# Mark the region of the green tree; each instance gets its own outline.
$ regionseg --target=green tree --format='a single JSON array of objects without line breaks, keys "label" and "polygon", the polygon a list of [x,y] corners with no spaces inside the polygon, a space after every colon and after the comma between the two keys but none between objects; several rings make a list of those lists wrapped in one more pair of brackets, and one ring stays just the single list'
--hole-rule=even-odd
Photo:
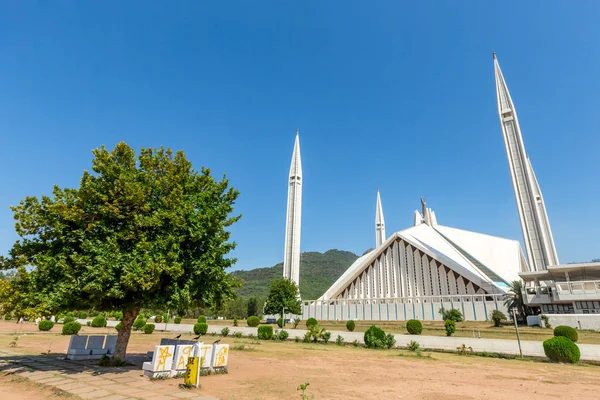
[{"label": "green tree", "polygon": [[259,314],[258,303],[258,299],[255,297],[253,297],[248,300],[247,313],[248,317],[252,316],[256,316]]},{"label": "green tree", "polygon": [[271,284],[270,292],[267,298],[264,310],[265,314],[281,314],[283,310],[284,306],[287,312],[298,315],[302,313],[301,306],[301,302],[299,299],[299,293],[298,286],[291,280],[284,278],[273,280]]},{"label": "green tree", "polygon": [[119,143],[111,152],[102,147],[93,151],[92,172],[84,171],[78,188],[54,188],[52,196],[28,197],[12,208],[19,238],[1,264],[1,269],[18,269],[13,289],[18,295],[15,308],[25,309],[35,307],[41,312],[54,313],[60,309],[93,309],[101,311],[122,310],[123,316],[114,355],[114,359],[124,359],[133,323],[142,308],[187,308],[200,305],[221,303],[232,297],[236,282],[224,271],[236,261],[226,256],[236,245],[229,241],[230,234],[226,229],[241,217],[231,216],[238,193],[224,176],[219,182],[212,177],[209,169],[194,170],[182,151],[174,153],[169,149],[141,149],[139,156],[126,143]]},{"label": "green tree", "polygon": [[510,314],[512,314],[511,310],[516,307],[517,313],[517,319],[521,321],[525,319],[528,314],[528,308],[525,304],[523,294],[523,290],[524,290],[522,281],[516,280],[509,283],[509,289],[505,296],[504,304],[508,309]]}]

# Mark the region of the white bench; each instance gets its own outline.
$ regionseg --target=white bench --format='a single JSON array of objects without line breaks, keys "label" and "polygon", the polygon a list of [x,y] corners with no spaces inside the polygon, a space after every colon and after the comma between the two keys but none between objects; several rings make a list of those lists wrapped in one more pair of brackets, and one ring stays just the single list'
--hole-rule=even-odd
[{"label": "white bench", "polygon": [[163,377],[171,377],[171,369],[173,361],[175,346],[169,345],[165,346],[157,345],[154,350],[152,361],[143,363],[142,368],[144,372],[143,375],[150,378]]}]

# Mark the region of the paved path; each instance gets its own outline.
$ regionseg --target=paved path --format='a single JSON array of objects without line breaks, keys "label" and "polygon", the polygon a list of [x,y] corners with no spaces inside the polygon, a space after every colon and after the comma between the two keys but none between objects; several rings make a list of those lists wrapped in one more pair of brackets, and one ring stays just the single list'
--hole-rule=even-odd
[{"label": "paved path", "polygon": [[185,390],[172,387],[167,387],[159,381],[152,381],[142,376],[141,370],[138,366],[114,368],[102,367],[97,366],[97,360],[91,361],[65,361],[50,357],[22,355],[3,349],[0,353],[0,373],[11,374],[32,380],[37,383],[55,387],[84,399],[113,400],[131,400],[135,399],[154,400],[178,400],[182,399],[199,400],[218,400],[211,396],[201,396],[196,390]]}]

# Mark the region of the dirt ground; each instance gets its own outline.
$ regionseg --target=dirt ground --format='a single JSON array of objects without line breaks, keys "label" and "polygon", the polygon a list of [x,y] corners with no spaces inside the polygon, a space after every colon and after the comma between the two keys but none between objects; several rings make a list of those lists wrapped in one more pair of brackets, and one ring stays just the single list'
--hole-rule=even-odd
[{"label": "dirt ground", "polygon": [[[421,358],[406,350],[371,350],[349,346],[341,347],[334,344],[308,344],[289,342],[260,341],[227,337],[221,340],[232,345],[229,360],[229,374],[202,377],[200,394],[214,396],[221,399],[287,399],[301,396],[296,389],[300,383],[311,382],[306,393],[316,399],[429,399],[433,400],[468,399],[549,399],[597,399],[600,392],[600,367],[591,365],[567,365],[527,360],[508,360],[432,352],[423,352]],[[47,353],[49,347],[52,353],[64,353],[69,337],[56,334],[26,334],[22,332],[16,350],[28,354]],[[159,342],[160,337],[172,335],[156,332],[151,335],[133,333],[128,353],[145,353]],[[15,392],[14,384],[21,388],[21,383],[8,383],[4,378],[0,381],[1,399],[10,399],[16,393],[15,399],[28,399],[28,390]],[[159,387],[171,387],[177,392],[180,378],[147,383]],[[0,335],[0,349],[6,349],[14,335],[5,333]],[[0,332],[12,331],[4,323],[0,323]],[[217,339],[209,336],[205,342]],[[183,339],[193,336],[184,334]]]},{"label": "dirt ground", "polygon": [[0,390],[2,400],[35,400],[46,399],[79,400],[79,397],[70,395],[64,391],[38,385],[25,379],[11,377],[9,376],[0,376]]}]

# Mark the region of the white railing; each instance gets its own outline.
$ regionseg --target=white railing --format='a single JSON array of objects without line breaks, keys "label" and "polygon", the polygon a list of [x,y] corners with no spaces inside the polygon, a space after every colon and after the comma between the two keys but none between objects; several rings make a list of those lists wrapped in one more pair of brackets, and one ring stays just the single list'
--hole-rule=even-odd
[{"label": "white railing", "polygon": [[555,286],[559,294],[571,294],[575,295],[582,294],[596,294],[600,295],[600,281],[574,281],[570,282],[555,282]]},{"label": "white railing", "polygon": [[488,302],[503,302],[506,297],[502,294],[474,294],[470,295],[453,295],[431,296],[405,297],[391,297],[364,299],[341,299],[319,300],[302,300],[303,306],[313,306],[330,305],[332,306],[339,305],[386,304],[392,304],[397,303],[401,304],[422,303],[458,303],[465,302],[469,303]]}]

